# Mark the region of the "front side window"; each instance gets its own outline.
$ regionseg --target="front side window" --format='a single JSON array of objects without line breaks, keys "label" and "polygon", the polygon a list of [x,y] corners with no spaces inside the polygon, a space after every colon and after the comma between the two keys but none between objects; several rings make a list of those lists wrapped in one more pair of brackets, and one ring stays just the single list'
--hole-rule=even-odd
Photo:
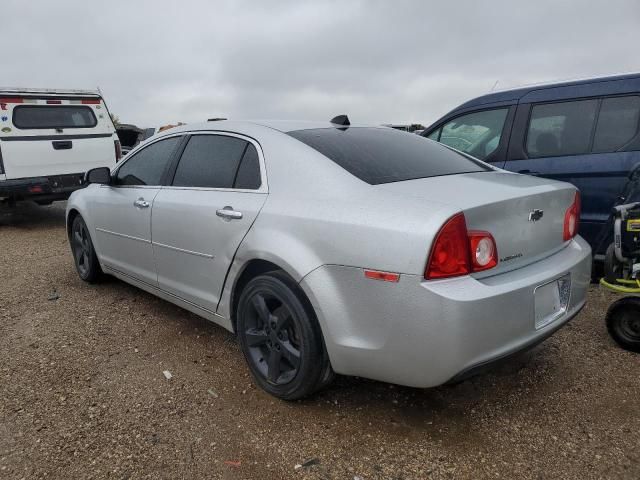
[{"label": "front side window", "polygon": [[163,175],[174,151],[182,137],[173,137],[158,141],[146,147],[129,157],[121,167],[117,170],[115,182],[116,185],[141,186],[144,185],[156,186],[161,185]]},{"label": "front side window", "polygon": [[444,125],[441,130],[439,141],[444,144],[483,160],[497,149],[503,130],[508,110],[504,108],[471,113],[458,117]]},{"label": "front side window", "polygon": [[233,188],[234,183],[240,162],[250,142],[235,137],[220,135],[194,135],[189,141],[182,155],[175,174],[173,182],[173,186],[209,188]]},{"label": "front side window", "polygon": [[94,113],[91,107],[85,106],[59,105],[61,106],[45,105],[22,105],[14,107],[13,114],[13,124],[20,129],[54,129],[77,128],[93,128],[98,124]]},{"label": "front side window", "polygon": [[589,152],[591,136],[595,120],[598,100],[581,100],[577,101],[537,105],[532,107],[529,125],[527,132],[526,147],[529,158],[533,158],[583,154]]},{"label": "front side window", "polygon": [[379,184],[446,175],[475,172],[481,172],[490,170],[488,166],[418,135],[411,135],[388,128],[360,127],[351,127],[346,129],[324,128],[292,131],[288,134],[316,150],[358,178],[370,184]]},{"label": "front side window", "polygon": [[640,96],[628,96],[626,97],[616,97],[603,99],[598,118],[592,151],[595,153],[614,152],[618,150],[634,138],[638,130],[640,115]]}]

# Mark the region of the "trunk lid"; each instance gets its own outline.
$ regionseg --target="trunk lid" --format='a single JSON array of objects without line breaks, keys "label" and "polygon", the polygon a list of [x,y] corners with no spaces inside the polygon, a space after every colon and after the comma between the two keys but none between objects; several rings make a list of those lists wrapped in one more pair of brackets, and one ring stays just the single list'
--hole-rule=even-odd
[{"label": "trunk lid", "polygon": [[499,263],[493,269],[473,274],[477,277],[489,276],[522,267],[551,255],[563,248],[566,243],[563,239],[564,215],[574,200],[576,189],[570,184],[500,171],[434,177],[380,185],[375,186],[407,197],[455,206],[464,212],[468,230],[482,230],[491,233],[496,241]]}]

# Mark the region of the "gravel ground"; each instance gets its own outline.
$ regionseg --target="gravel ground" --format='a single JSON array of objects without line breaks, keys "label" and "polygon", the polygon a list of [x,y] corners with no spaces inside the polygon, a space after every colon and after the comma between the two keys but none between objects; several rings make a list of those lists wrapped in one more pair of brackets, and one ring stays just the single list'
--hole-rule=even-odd
[{"label": "gravel ground", "polygon": [[[292,403],[277,401],[253,386],[237,343],[229,333],[177,307],[111,278],[95,287],[83,284],[76,275],[64,232],[64,204],[48,207],[24,206],[0,214],[0,478],[296,478],[300,479],[535,478],[640,478],[640,357],[617,348],[607,335],[603,322],[604,312],[615,296],[593,287],[588,306],[572,323],[534,350],[488,374],[455,385],[422,391],[354,378],[341,378],[329,389],[308,400]],[[162,373],[167,369],[174,376],[168,381]]]}]

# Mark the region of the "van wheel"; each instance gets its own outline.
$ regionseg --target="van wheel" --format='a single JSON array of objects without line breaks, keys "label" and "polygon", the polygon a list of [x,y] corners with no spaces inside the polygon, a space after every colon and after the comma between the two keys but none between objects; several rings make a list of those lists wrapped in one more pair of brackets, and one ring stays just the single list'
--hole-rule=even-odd
[{"label": "van wheel", "polygon": [[71,232],[70,242],[76,269],[81,279],[86,282],[91,283],[96,283],[99,279],[102,273],[86,224],[81,216],[77,215],[73,220]]},{"label": "van wheel", "polygon": [[283,272],[272,272],[252,279],[243,290],[238,303],[237,316],[237,329],[240,345],[256,383],[268,393],[285,400],[296,400],[311,394],[327,381],[328,358],[325,351],[321,332],[314,313],[298,285]]}]

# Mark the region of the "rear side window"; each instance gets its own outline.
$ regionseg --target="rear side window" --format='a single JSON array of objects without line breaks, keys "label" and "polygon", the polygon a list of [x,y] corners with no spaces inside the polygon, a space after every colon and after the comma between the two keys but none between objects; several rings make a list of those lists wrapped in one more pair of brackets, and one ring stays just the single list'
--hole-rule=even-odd
[{"label": "rear side window", "polygon": [[302,130],[289,132],[290,135],[318,151],[355,176],[370,184],[380,184],[428,177],[491,170],[487,166],[420,136],[385,128],[350,127],[346,129],[330,128]]},{"label": "rear side window", "polygon": [[172,137],[151,144],[129,157],[116,173],[116,185],[138,186],[145,185],[157,186],[161,184],[163,175],[174,151],[182,137]]},{"label": "rear side window", "polygon": [[21,106],[16,106],[13,111],[13,124],[20,129],[54,129],[77,128],[94,128],[97,124],[97,120],[91,107],[85,106],[63,105],[58,106],[36,105],[23,105]]},{"label": "rear side window", "polygon": [[246,150],[237,173],[233,188],[242,189],[258,189],[261,185],[261,179],[258,153],[255,147],[249,143]]},{"label": "rear side window", "polygon": [[175,174],[173,182],[173,186],[211,188],[233,188],[234,183],[239,166],[249,142],[235,137],[220,135],[194,135],[190,140],[182,155]]},{"label": "rear side window", "polygon": [[596,153],[610,152],[614,152],[621,148],[635,137],[638,130],[638,126],[640,117],[640,97],[636,96],[629,96],[625,97],[615,97],[603,99],[598,118],[593,147],[592,151]]},{"label": "rear side window", "polygon": [[503,130],[508,109],[504,108],[471,113],[458,117],[444,125],[441,130],[439,141],[449,146],[483,160],[497,149]]},{"label": "rear side window", "polygon": [[589,152],[591,137],[595,120],[598,100],[582,100],[578,101],[536,105],[532,107],[526,142],[526,150],[530,158],[583,154]]}]

